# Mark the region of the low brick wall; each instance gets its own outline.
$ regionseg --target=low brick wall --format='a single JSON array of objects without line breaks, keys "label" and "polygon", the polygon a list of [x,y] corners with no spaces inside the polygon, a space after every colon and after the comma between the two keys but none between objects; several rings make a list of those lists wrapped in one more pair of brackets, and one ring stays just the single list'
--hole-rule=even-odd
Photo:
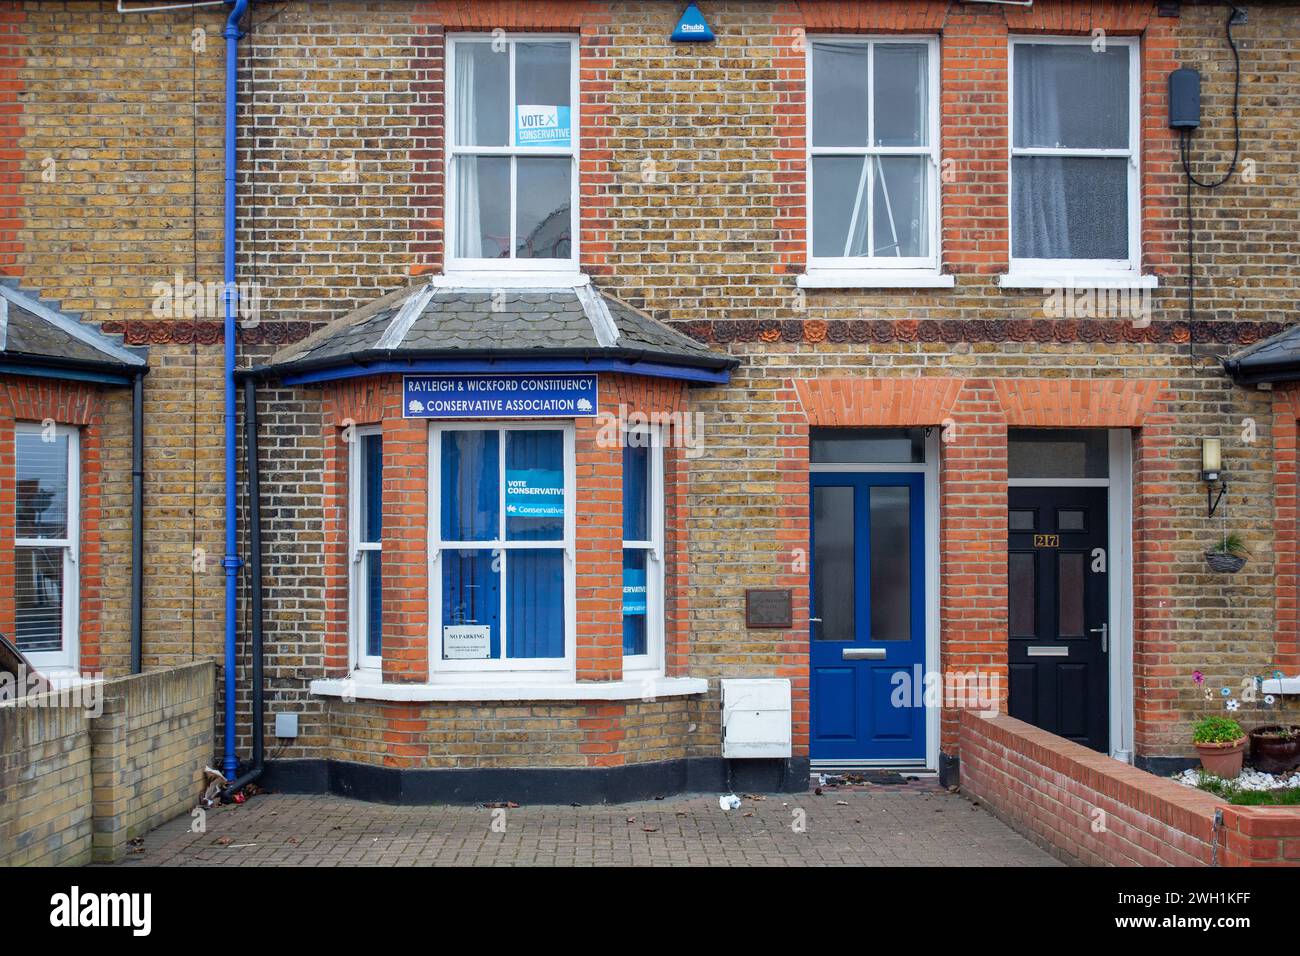
[{"label": "low brick wall", "polygon": [[124,856],[130,839],[195,806],[203,788],[203,765],[212,758],[214,740],[215,667],[210,660],[103,682],[100,712],[85,706],[59,706],[58,694],[48,694],[0,704],[0,865],[54,865],[116,860]]},{"label": "low brick wall", "polygon": [[1300,808],[1230,806],[1216,796],[1161,778],[1004,715],[989,717],[964,710],[960,719],[961,786],[964,793],[985,803],[996,815],[1062,859],[1089,865],[1140,866],[1219,866],[1300,865]]}]

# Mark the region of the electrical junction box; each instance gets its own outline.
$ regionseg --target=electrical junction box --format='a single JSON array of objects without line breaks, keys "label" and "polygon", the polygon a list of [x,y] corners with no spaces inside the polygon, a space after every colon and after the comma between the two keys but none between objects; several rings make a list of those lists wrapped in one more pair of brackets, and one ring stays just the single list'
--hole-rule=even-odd
[{"label": "electrical junction box", "polygon": [[786,679],[725,679],[721,681],[722,701],[722,756],[727,759],[746,758],[789,758],[792,754],[792,714],[790,681]]},{"label": "electrical junction box", "polygon": [[1191,68],[1180,68],[1170,73],[1168,79],[1168,125],[1175,129],[1197,129],[1200,124],[1200,99],[1201,77],[1199,71]]},{"label": "electrical junction box", "polygon": [[277,713],[275,716],[275,736],[278,738],[296,738],[298,734],[298,715],[295,713]]}]

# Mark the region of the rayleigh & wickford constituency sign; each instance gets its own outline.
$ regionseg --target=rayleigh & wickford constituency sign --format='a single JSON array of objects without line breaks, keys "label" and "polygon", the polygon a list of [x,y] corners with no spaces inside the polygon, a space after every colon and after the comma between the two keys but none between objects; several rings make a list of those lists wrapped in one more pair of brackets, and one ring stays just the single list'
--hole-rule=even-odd
[{"label": "rayleigh & wickford constituency sign", "polygon": [[447,375],[403,375],[403,415],[407,418],[438,418],[461,419],[486,418],[562,418],[595,416],[599,410],[598,378],[596,374],[451,374]]}]

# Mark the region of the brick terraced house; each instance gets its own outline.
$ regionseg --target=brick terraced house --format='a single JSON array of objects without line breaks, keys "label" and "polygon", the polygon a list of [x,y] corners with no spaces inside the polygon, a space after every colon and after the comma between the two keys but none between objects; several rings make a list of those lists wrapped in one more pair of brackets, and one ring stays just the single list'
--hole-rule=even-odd
[{"label": "brick terraced house", "polygon": [[[273,786],[396,800],[613,800],[734,785],[803,789],[810,767],[955,772],[962,709],[998,709],[1087,747],[1160,772],[1190,764],[1192,721],[1230,707],[1247,723],[1296,717],[1300,687],[1297,259],[1300,254],[1300,8],[1293,3],[1108,0],[704,0],[672,39],[686,3],[617,0],[278,2],[229,4],[0,3],[0,204],[0,313],[0,628],[45,673],[108,672],[217,658],[227,775],[255,765]],[[1236,574],[1213,570],[1204,555],[1229,531],[1244,538],[1250,558]]]}]

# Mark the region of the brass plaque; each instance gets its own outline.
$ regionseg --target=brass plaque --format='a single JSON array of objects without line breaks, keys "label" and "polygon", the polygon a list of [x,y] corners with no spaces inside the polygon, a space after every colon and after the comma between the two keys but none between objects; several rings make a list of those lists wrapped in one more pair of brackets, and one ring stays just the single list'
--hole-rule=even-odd
[{"label": "brass plaque", "polygon": [[792,627],[792,591],[788,589],[745,589],[746,609],[746,627],[750,629],[787,629]]},{"label": "brass plaque", "polygon": [[1033,543],[1035,548],[1055,548],[1059,547],[1059,535],[1055,534],[1035,534]]}]

